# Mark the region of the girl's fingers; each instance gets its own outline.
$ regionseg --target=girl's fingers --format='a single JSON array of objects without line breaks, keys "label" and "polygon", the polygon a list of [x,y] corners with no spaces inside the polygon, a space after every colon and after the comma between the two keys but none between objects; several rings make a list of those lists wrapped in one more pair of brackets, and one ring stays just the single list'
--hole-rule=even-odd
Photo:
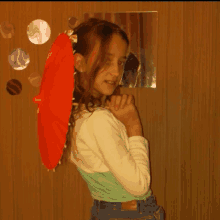
[{"label": "girl's fingers", "polygon": [[111,98],[111,102],[110,103],[111,107],[114,107],[115,106],[116,96],[114,94]]},{"label": "girl's fingers", "polygon": [[128,99],[127,100],[127,104],[131,104],[131,102],[134,103],[133,99],[133,95],[129,95]]},{"label": "girl's fingers", "polygon": [[118,109],[121,108],[123,109],[125,106],[125,105],[129,104],[128,105],[131,103],[134,103],[134,100],[133,95],[124,94],[122,95],[114,95],[111,97],[111,101],[109,102],[107,103],[109,103],[109,107],[114,108],[116,111],[117,109],[116,109],[118,106]]},{"label": "girl's fingers", "polygon": [[117,110],[117,107],[119,109],[122,97],[119,95],[117,96],[116,97],[115,106],[115,110]]},{"label": "girl's fingers", "polygon": [[123,109],[127,103],[128,96],[127,95],[127,94],[123,94],[121,102],[120,107],[121,108]]}]

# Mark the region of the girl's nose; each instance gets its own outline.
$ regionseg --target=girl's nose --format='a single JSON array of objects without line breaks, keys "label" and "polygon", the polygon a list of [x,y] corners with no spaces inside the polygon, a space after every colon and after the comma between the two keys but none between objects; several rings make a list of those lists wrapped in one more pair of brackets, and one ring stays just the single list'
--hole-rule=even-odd
[{"label": "girl's nose", "polygon": [[111,75],[114,75],[118,77],[120,74],[120,68],[118,66],[114,66],[110,71]]}]

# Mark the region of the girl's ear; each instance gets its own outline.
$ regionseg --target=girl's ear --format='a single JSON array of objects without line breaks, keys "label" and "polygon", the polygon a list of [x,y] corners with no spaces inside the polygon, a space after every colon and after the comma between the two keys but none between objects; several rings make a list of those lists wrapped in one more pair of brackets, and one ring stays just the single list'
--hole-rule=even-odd
[{"label": "girl's ear", "polygon": [[79,53],[75,53],[74,56],[74,64],[76,69],[80,72],[86,72],[86,65],[84,57],[80,54]]}]

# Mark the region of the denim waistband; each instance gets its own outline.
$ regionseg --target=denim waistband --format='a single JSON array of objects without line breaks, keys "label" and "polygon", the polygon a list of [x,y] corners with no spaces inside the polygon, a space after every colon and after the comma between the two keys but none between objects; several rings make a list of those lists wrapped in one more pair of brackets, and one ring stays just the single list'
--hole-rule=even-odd
[{"label": "denim waistband", "polygon": [[[92,211],[93,215],[98,216],[102,219],[113,218],[140,218],[144,216],[151,216],[153,217],[148,219],[163,219],[163,215],[164,211],[163,211],[162,207],[158,206],[154,195],[151,195],[151,196],[147,198],[144,200],[137,200],[137,210],[130,210],[126,211],[121,209],[121,202],[108,202],[104,201],[94,200]],[[155,218],[155,213],[159,213],[160,211],[160,218]]]}]

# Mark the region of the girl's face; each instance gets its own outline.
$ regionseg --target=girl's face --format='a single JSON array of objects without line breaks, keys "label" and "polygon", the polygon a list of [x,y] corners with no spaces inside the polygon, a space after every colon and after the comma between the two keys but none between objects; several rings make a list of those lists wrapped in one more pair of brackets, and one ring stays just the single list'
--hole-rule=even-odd
[{"label": "girl's face", "polygon": [[[114,34],[111,42],[109,51],[107,51],[108,59],[106,64],[98,73],[94,83],[94,95],[100,97],[98,96],[102,96],[111,95],[120,82],[123,73],[125,61],[126,61],[127,49],[128,49],[127,44],[119,35],[115,34]],[[111,84],[106,81],[111,81],[115,84]]]},{"label": "girl's face", "polygon": [[[127,57],[126,57],[128,50],[127,43],[118,35],[113,33],[113,37],[111,42],[109,51],[107,51],[108,59],[108,60],[105,66],[99,71],[97,75],[94,83],[93,94],[96,97],[102,97],[103,102],[104,101],[107,95],[111,95],[120,82],[123,73],[124,67],[125,62]],[[91,67],[97,55],[97,54],[100,44],[101,43],[97,42],[92,53],[91,54],[88,58],[88,60],[87,64],[84,63],[82,70],[83,72],[87,72]],[[83,82],[84,86],[88,86],[88,80],[89,80],[87,75],[83,75]],[[76,57],[76,67],[78,67],[77,59],[79,58],[80,61],[80,57],[79,53]],[[109,81],[114,81],[113,85],[106,82]],[[76,69],[80,69],[80,67]]]}]

